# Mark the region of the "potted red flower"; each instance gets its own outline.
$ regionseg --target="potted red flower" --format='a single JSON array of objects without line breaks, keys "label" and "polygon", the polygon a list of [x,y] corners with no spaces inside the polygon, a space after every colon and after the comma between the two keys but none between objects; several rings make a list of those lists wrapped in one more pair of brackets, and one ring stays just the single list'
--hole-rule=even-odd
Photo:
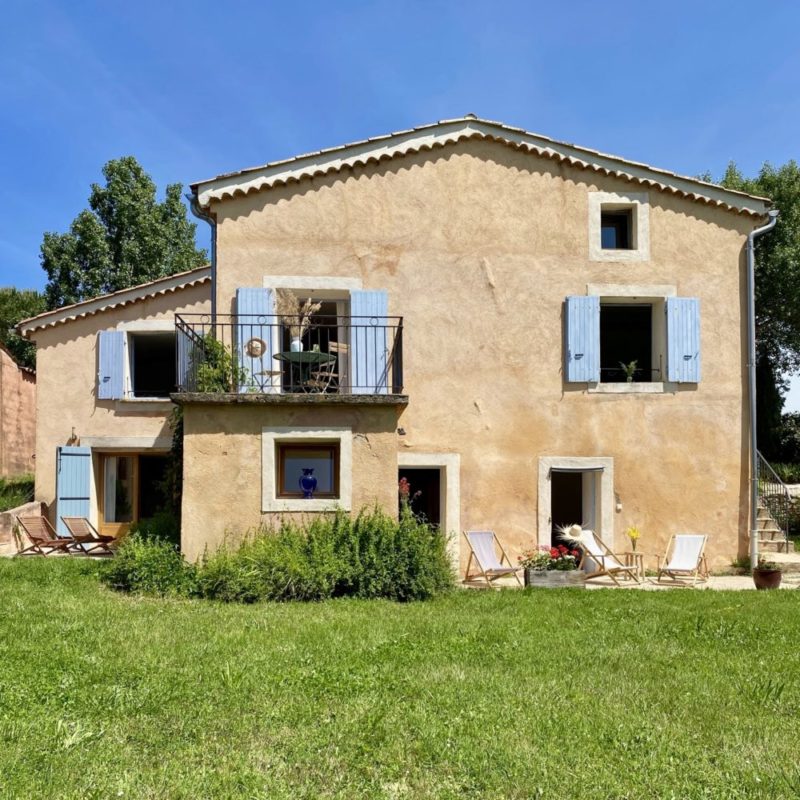
[{"label": "potted red flower", "polygon": [[523,552],[519,557],[519,564],[524,568],[525,586],[553,588],[559,588],[572,587],[585,588],[583,572],[578,569],[580,561],[580,552],[576,549],[571,549],[563,545],[541,546]]}]

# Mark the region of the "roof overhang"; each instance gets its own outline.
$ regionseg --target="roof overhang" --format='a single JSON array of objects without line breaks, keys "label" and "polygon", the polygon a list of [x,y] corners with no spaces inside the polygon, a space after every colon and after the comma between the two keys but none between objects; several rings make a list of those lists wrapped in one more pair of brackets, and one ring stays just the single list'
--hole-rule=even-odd
[{"label": "roof overhang", "polygon": [[192,270],[187,271],[84,301],[59,308],[22,321],[16,326],[20,335],[30,339],[30,334],[38,330],[92,315],[100,312],[205,283],[211,281],[211,270],[209,265]]},{"label": "roof overhang", "polygon": [[493,141],[582,169],[597,172],[729,210],[758,217],[766,216],[771,204],[769,199],[732,190],[697,179],[564,142],[492,121],[468,116],[461,118],[443,121],[335,147],[219,176],[192,184],[191,188],[200,207],[208,209],[213,202],[291,183],[401,156],[439,148],[469,139]]}]

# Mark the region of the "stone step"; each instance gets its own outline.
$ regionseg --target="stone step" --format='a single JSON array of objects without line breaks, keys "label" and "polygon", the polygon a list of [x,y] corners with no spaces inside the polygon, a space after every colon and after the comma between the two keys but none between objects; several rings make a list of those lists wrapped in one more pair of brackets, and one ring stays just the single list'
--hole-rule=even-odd
[{"label": "stone step", "polygon": [[758,530],[773,530],[780,531],[781,529],[779,525],[773,520],[769,519],[770,520],[757,520]]},{"label": "stone step", "polygon": [[767,560],[776,563],[785,575],[800,575],[800,553],[792,551],[788,553],[772,553],[766,557]]}]

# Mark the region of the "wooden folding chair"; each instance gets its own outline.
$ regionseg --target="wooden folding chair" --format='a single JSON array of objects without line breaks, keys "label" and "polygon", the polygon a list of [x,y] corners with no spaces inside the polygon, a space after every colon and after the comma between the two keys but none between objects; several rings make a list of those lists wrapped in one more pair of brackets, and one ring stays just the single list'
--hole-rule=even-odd
[{"label": "wooden folding chair", "polygon": [[22,530],[30,541],[31,545],[18,551],[17,555],[35,554],[44,556],[59,552],[66,554],[70,552],[70,548],[74,543],[72,538],[58,537],[46,518],[39,516],[16,516],[18,528]]},{"label": "wooden folding chair", "polygon": [[709,576],[706,558],[704,552],[707,541],[707,535],[697,534],[678,534],[672,536],[669,543],[664,557],[665,565],[661,566],[661,556],[658,557],[658,573],[657,582],[661,582],[662,575],[666,575],[675,580],[679,577],[692,577],[692,586],[695,586],[698,580],[707,580]]},{"label": "wooden folding chair", "polygon": [[[518,573],[522,568],[512,566],[507,554],[493,531],[463,531],[470,549],[470,553],[465,576],[465,582],[470,580],[470,571],[473,557],[479,570],[474,577],[484,577],[488,586],[492,586],[492,581],[502,577],[513,575],[520,586],[523,586]],[[495,541],[499,548],[501,555],[498,560],[495,548]],[[508,566],[502,566],[504,558]]]},{"label": "wooden folding chair", "polygon": [[61,518],[74,540],[82,545],[84,552],[88,553],[98,551],[113,556],[113,552],[110,546],[116,540],[114,536],[99,533],[89,521],[89,520],[83,517],[68,517],[62,516]]}]

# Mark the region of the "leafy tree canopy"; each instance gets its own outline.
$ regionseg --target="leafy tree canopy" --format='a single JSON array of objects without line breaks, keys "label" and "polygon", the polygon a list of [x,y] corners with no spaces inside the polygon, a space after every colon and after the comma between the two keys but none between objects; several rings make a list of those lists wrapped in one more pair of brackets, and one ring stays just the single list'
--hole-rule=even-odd
[{"label": "leafy tree canopy", "polygon": [[776,456],[781,436],[781,412],[786,384],[786,374],[800,370],[800,166],[792,159],[780,168],[765,163],[755,178],[745,178],[734,163],[730,163],[719,183],[728,188],[771,198],[780,213],[776,227],[756,240],[756,298],[758,438],[759,447],[768,458]]},{"label": "leafy tree canopy", "polygon": [[0,288],[0,342],[20,364],[31,368],[35,368],[35,345],[20,337],[14,330],[17,323],[23,319],[34,316],[46,310],[45,296],[33,290],[21,290],[14,288]]},{"label": "leafy tree canopy", "polygon": [[772,231],[756,240],[756,308],[757,342],[760,357],[766,357],[778,374],[800,370],[800,166],[793,160],[778,168],[766,163],[755,178],[745,178],[734,163],[730,164],[719,183],[725,187],[771,198],[780,214],[776,227]]},{"label": "leafy tree canopy", "polygon": [[68,233],[45,233],[41,247],[41,264],[48,278],[45,294],[47,307],[51,309],[201,266],[207,261],[207,253],[195,245],[195,224],[189,222],[181,197],[182,184],[168,184],[163,202],[156,200],[156,185],[134,157],[129,156],[107,162],[103,169],[105,185],[92,184],[88,209],[81,211],[72,223]]}]

